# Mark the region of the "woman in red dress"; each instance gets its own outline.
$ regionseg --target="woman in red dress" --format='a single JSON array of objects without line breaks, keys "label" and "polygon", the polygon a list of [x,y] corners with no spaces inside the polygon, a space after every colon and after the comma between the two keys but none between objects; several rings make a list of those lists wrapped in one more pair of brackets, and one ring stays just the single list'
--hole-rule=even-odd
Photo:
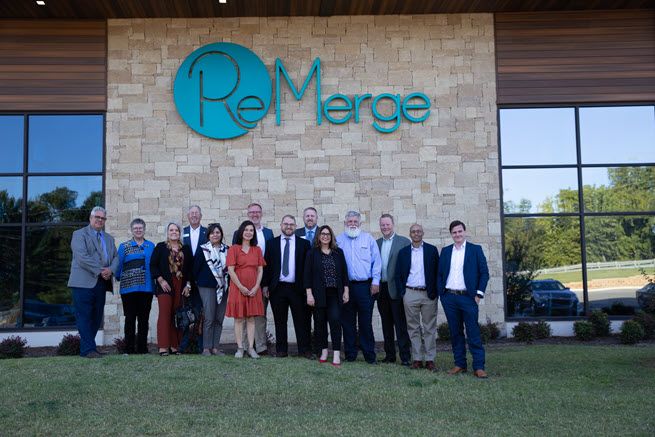
[{"label": "woman in red dress", "polygon": [[240,226],[237,232],[236,243],[227,251],[226,263],[231,281],[230,283],[227,303],[226,316],[234,318],[235,338],[238,347],[235,357],[242,358],[244,354],[244,348],[242,335],[244,319],[246,323],[248,341],[248,353],[251,358],[260,358],[254,349],[255,317],[264,315],[264,309],[260,284],[262,279],[265,262],[261,249],[257,245],[257,237],[254,225],[251,221],[244,221]]}]

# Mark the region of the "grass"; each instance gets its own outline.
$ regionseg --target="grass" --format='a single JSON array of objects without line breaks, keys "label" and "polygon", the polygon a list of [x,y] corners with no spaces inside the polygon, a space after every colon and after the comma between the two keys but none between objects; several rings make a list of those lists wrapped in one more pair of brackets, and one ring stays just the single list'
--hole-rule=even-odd
[{"label": "grass", "polygon": [[[592,270],[588,270],[588,280],[600,279],[623,278],[641,275],[639,269],[633,268],[628,268],[626,269],[612,269]],[[582,281],[582,275],[581,270],[575,270],[575,271],[556,273],[542,274],[534,279],[554,279],[563,283],[574,282],[578,282]],[[647,282],[644,278],[644,284]]]},{"label": "grass", "polygon": [[492,347],[487,353],[488,380],[477,380],[469,374],[449,378],[444,371],[453,364],[449,352],[440,353],[437,363],[440,372],[414,371],[395,365],[371,366],[359,361],[339,369],[298,358],[258,360],[192,356],[109,356],[95,361],[72,357],[32,358],[0,361],[0,421],[3,435],[237,435],[486,435],[655,435],[655,345],[642,347],[545,345]]}]

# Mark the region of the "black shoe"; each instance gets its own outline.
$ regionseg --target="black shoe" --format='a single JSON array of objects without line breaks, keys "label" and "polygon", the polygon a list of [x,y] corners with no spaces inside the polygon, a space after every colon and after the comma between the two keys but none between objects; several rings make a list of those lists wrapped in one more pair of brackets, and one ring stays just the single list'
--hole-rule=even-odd
[{"label": "black shoe", "polygon": [[96,351],[92,351],[82,357],[86,358],[93,359],[99,358],[103,358],[101,357],[103,356]]},{"label": "black shoe", "polygon": [[382,363],[395,363],[396,359],[394,357],[390,357],[386,356],[382,361]]},{"label": "black shoe", "polygon": [[356,357],[354,358],[346,358],[345,361],[350,362],[354,362],[356,361]]},{"label": "black shoe", "polygon": [[409,367],[411,365],[410,361],[402,361],[401,364],[402,366]]},{"label": "black shoe", "polygon": [[377,360],[373,360],[371,361],[367,361],[368,364],[373,365],[378,365],[378,361]]},{"label": "black shoe", "polygon": [[278,358],[284,358],[288,357],[288,353],[286,352],[277,352],[275,356]]}]

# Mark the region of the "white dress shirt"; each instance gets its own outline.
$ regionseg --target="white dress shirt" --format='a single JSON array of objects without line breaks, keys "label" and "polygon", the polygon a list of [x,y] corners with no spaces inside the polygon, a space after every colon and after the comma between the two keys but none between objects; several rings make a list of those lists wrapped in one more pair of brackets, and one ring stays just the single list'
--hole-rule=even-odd
[{"label": "white dress shirt", "polygon": [[416,248],[412,245],[411,248],[411,265],[410,270],[407,281],[406,286],[412,288],[421,288],[426,287],[426,284],[424,266],[423,243],[422,241],[420,247]]},{"label": "white dress shirt", "polygon": [[[295,283],[295,234],[288,237],[283,234],[280,237],[280,272],[279,281],[282,282]],[[284,248],[286,244],[286,238],[289,238],[289,271],[287,276],[284,276],[282,270],[282,265],[284,258]]]},{"label": "white dress shirt", "polygon": [[262,254],[265,254],[266,241],[264,236],[263,227],[261,228],[256,230],[257,238],[257,246],[261,248]]},{"label": "white dress shirt", "polygon": [[466,290],[463,271],[466,246],[466,240],[459,249],[454,244],[453,247],[451,258],[450,268],[446,283],[446,288],[454,290]]},{"label": "white dress shirt", "polygon": [[200,229],[202,227],[198,226],[195,230],[194,228],[190,226],[189,236],[190,236],[191,245],[192,253],[195,255],[198,246],[200,231]]},{"label": "white dress shirt", "polygon": [[381,248],[382,269],[381,272],[381,279],[384,283],[388,281],[387,274],[387,269],[390,256],[390,252],[395,234],[394,232],[388,239],[383,237]]}]

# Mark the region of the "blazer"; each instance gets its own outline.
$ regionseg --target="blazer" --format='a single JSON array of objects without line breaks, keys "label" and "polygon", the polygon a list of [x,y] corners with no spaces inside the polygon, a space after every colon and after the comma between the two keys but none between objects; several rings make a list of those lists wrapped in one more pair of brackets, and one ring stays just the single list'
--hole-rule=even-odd
[{"label": "blazer", "polygon": [[[392,243],[387,266],[387,275],[386,275],[389,294],[391,299],[398,299],[401,297],[396,286],[395,277],[396,266],[398,257],[398,253],[400,249],[411,244],[410,240],[408,238],[395,234]],[[379,238],[377,242],[381,254],[382,256],[382,248],[383,238]]]},{"label": "blazer", "polygon": [[[304,226],[303,227],[296,229],[295,234],[297,237],[301,237],[304,239],[306,238],[304,238],[306,235],[306,230]],[[318,230],[320,226],[317,225],[315,231],[315,237]],[[309,241],[311,247],[313,245],[313,241]]]},{"label": "blazer", "polygon": [[[266,243],[267,241],[266,247],[266,251],[268,251],[268,241],[273,239],[274,235],[272,230],[266,227],[262,228],[265,239]],[[238,229],[234,231],[232,241],[232,245],[236,244],[237,235]]]},{"label": "blazer", "polygon": [[[172,286],[172,274],[169,267],[168,257],[170,253],[165,241],[157,243],[151,257],[150,265],[150,269],[154,285],[155,283],[155,295],[165,294],[157,279],[160,276]],[[190,246],[184,245],[183,244],[182,249],[184,256],[184,260],[182,268],[183,278],[184,281],[192,281],[192,275],[193,257]]]},{"label": "blazer", "polygon": [[[266,263],[262,280],[262,286],[268,286],[270,295],[273,295],[279,283],[279,278],[281,270],[282,264],[281,248],[283,243],[282,236],[278,236],[267,242],[265,258]],[[310,248],[309,242],[296,236],[295,241],[295,282],[294,287],[299,293],[303,293],[304,289],[303,285],[305,261],[305,257]]]},{"label": "blazer", "polygon": [[[183,244],[191,248],[192,248],[190,236],[190,226],[183,227]],[[199,238],[198,242],[198,246],[207,242],[208,240],[207,232],[207,228],[203,226],[200,226]]]},{"label": "blazer", "polygon": [[[304,274],[304,289],[311,288],[315,301],[315,307],[323,308],[327,306],[324,279],[324,272],[321,259],[322,255],[320,248],[312,248],[306,256]],[[337,277],[337,288],[339,304],[343,304],[343,297],[344,287],[349,286],[348,272],[345,257],[343,251],[336,247],[333,251],[335,258],[335,262]]]},{"label": "blazer", "polygon": [[[95,230],[89,225],[73,232],[71,240],[72,259],[68,286],[76,288],[92,288],[96,286],[101,272],[103,268],[108,267],[115,273],[119,265],[119,260],[117,251],[113,237],[109,234],[103,231],[103,235],[108,257],[107,262],[103,263],[103,252],[102,245],[98,241]],[[106,291],[112,291],[113,287],[111,280],[107,280]]]},{"label": "blazer", "polygon": [[[437,274],[439,266],[439,256],[437,248],[429,243],[423,242],[423,256],[425,280],[426,280],[427,296],[432,300],[436,299],[438,295],[437,286]],[[408,245],[399,250],[395,275],[396,285],[399,296],[403,297],[405,293],[407,280],[409,276],[411,265],[411,252],[412,246]]]},{"label": "blazer", "polygon": [[[489,273],[486,259],[481,246],[466,241],[463,271],[465,285],[469,296],[473,298],[477,295],[477,290],[484,292],[486,288],[489,278]],[[445,293],[446,284],[450,270],[451,260],[453,248],[453,244],[443,248],[439,265],[437,286],[439,294]]]}]

